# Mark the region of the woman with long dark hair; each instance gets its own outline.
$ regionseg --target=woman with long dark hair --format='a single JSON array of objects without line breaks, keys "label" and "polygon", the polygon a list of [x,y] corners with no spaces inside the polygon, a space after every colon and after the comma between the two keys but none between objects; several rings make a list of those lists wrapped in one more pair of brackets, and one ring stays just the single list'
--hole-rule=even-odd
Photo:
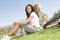
[{"label": "woman with long dark hair", "polygon": [[[8,33],[8,35],[3,37],[2,40],[7,40],[5,39],[9,40],[12,38],[10,38],[19,28],[23,29],[22,28],[24,29],[24,32],[33,33],[40,31],[39,19],[37,14],[35,13],[32,5],[28,4],[25,9],[27,17],[28,18],[24,21],[18,21],[13,23],[14,28]],[[21,25],[22,27],[20,27]]]}]

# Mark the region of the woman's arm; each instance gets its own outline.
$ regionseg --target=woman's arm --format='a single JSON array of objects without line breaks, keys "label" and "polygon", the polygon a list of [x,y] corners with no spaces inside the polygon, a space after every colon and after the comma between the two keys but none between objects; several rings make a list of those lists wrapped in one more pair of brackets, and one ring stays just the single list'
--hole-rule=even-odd
[{"label": "woman's arm", "polygon": [[48,22],[48,19],[46,15],[43,15],[43,19],[47,22]]},{"label": "woman's arm", "polygon": [[29,23],[32,19],[34,16],[30,16],[25,22],[24,20],[24,25]]},{"label": "woman's arm", "polygon": [[27,24],[31,21],[34,16],[30,16],[27,20],[23,21],[19,21],[13,23],[15,24],[22,25],[26,25]]}]

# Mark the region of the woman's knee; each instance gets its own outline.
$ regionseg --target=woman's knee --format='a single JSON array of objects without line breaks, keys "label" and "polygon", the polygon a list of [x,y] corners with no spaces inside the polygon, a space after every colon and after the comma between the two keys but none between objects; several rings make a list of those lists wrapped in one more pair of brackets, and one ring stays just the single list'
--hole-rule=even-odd
[{"label": "woman's knee", "polygon": [[14,22],[13,25],[13,26],[18,25],[19,25],[18,22]]}]

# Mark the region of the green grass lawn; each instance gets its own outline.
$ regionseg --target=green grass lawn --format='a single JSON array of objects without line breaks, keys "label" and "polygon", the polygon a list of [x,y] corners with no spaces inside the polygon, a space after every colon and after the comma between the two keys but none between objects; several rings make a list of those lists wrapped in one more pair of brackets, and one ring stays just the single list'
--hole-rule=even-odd
[{"label": "green grass lawn", "polygon": [[41,32],[39,32],[32,34],[21,36],[23,37],[14,38],[11,40],[60,40],[60,28],[48,28],[50,29],[46,29]]}]

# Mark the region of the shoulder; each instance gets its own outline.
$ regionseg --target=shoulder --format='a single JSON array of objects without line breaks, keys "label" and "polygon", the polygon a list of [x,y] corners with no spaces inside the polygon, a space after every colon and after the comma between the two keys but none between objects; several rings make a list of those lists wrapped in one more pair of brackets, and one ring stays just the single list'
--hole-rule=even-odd
[{"label": "shoulder", "polygon": [[39,15],[43,15],[42,16],[46,14],[46,12],[42,10],[40,10]]},{"label": "shoulder", "polygon": [[30,13],[33,14],[35,14],[35,12]]},{"label": "shoulder", "polygon": [[46,14],[47,13],[43,10],[41,10],[42,14]]},{"label": "shoulder", "polygon": [[31,15],[35,15],[37,13],[33,12],[32,11]]}]

